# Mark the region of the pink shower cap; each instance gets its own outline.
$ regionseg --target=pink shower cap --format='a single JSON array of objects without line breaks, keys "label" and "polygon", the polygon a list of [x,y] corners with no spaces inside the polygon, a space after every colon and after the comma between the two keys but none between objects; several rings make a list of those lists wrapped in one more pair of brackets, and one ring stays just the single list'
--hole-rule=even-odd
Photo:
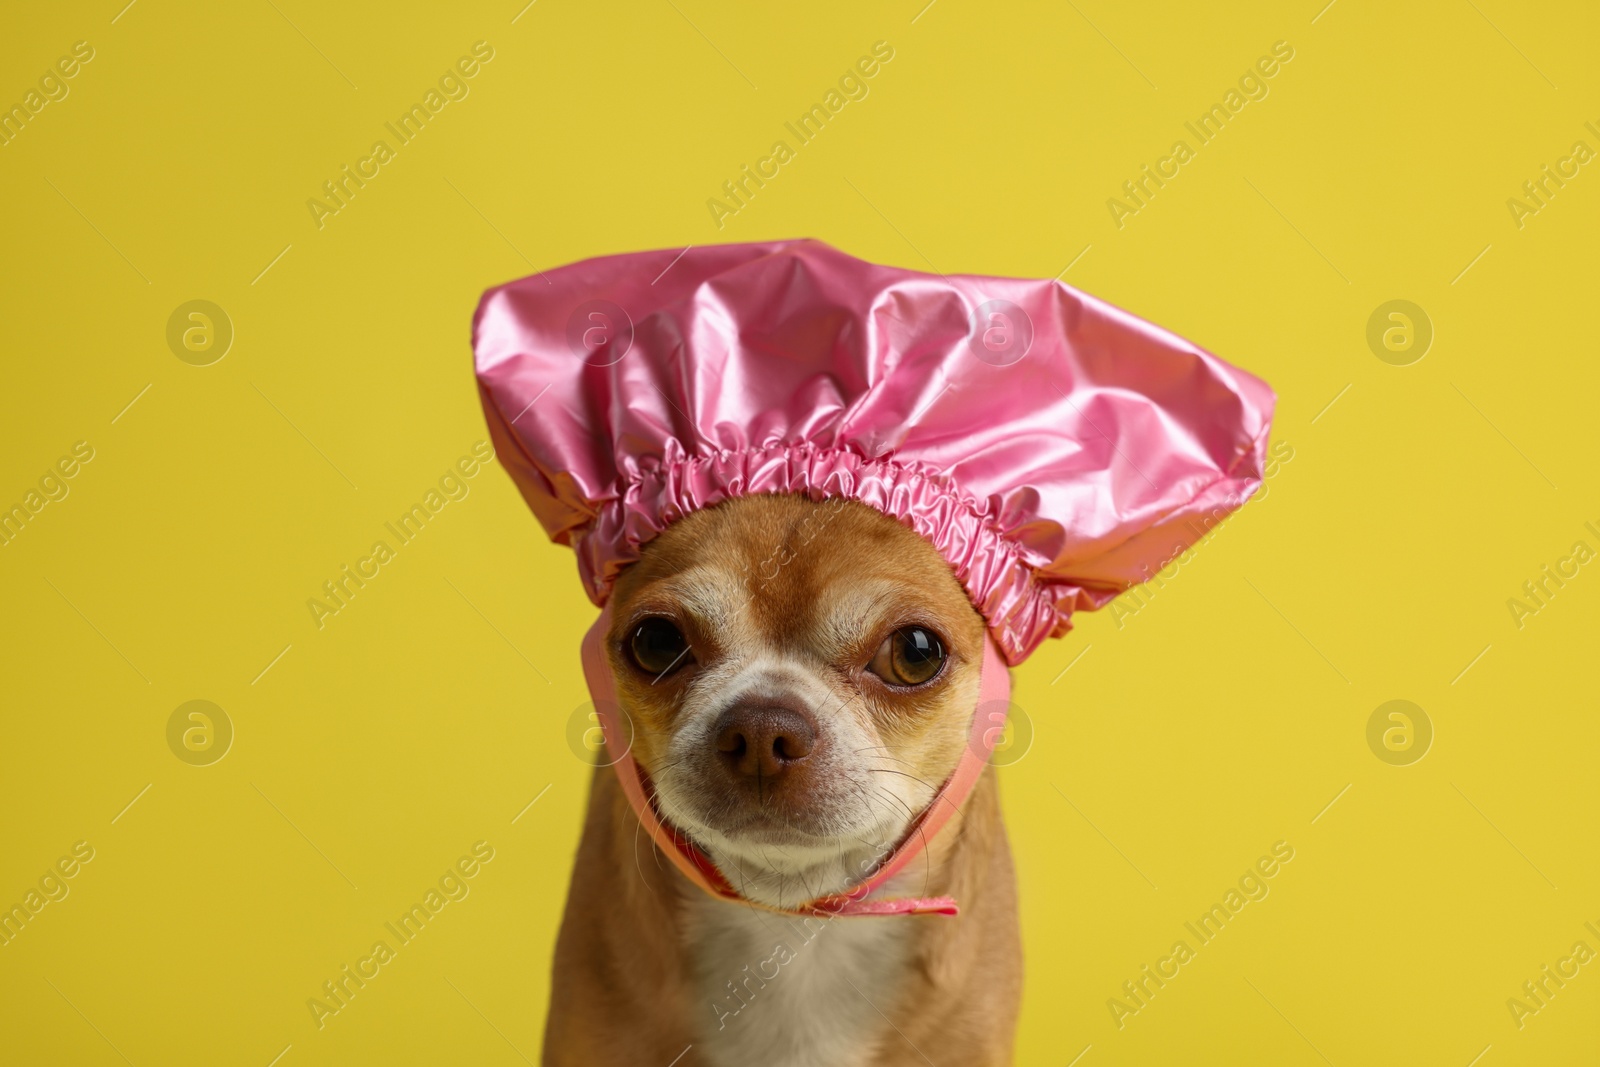
[{"label": "pink shower cap", "polygon": [[574,547],[589,598],[603,606],[618,574],[672,521],[727,499],[761,492],[859,500],[913,528],[939,551],[984,617],[1007,662],[1017,665],[1046,638],[1066,633],[1072,611],[1098,608],[1169,563],[1259,486],[1274,397],[1268,385],[1186,341],[1057,281],[930,274],[864,262],[812,239],[631,253],[585,260],[488,290],[473,321],[476,369],[487,420],[499,457],[553,541]]}]

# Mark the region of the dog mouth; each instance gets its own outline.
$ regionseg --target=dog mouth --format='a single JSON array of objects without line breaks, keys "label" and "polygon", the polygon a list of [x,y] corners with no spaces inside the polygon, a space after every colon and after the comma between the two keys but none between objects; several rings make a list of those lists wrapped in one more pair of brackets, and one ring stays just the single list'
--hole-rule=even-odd
[{"label": "dog mouth", "polygon": [[670,829],[716,865],[726,882],[747,896],[779,907],[832,896],[871,876],[902,841],[905,829],[871,822],[857,810],[848,825],[838,825],[834,819],[812,816],[799,825],[788,814],[740,806],[743,810],[717,813],[715,817],[693,815],[656,793],[652,804]]},{"label": "dog mouth", "polygon": [[787,844],[828,845],[836,843],[843,835],[839,830],[828,824],[828,820],[811,820],[811,825],[796,825],[794,817],[758,809],[744,812],[713,827],[716,832],[728,839],[778,845]]},{"label": "dog mouth", "polygon": [[664,793],[659,788],[649,791],[659,816],[691,838],[721,839],[727,842],[744,842],[775,845],[831,846],[857,832],[859,819],[833,815],[815,805],[808,807],[752,803],[738,796],[699,804],[682,802],[674,796],[675,790]]},{"label": "dog mouth", "polygon": [[909,824],[905,814],[886,801],[875,808],[849,790],[835,798],[766,796],[762,801],[702,782],[654,781],[641,766],[639,772],[655,814],[677,833],[707,852],[726,847],[741,851],[760,848],[835,852],[867,846],[875,847],[898,840]]}]

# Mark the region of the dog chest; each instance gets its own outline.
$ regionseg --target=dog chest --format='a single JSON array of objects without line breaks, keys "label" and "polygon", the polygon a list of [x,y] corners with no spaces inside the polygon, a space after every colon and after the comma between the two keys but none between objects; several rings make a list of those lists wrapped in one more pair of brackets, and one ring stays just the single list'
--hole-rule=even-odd
[{"label": "dog chest", "polygon": [[793,918],[708,898],[694,902],[689,945],[699,995],[698,1050],[713,1067],[758,1062],[771,1067],[848,1067],[868,1063],[888,1026],[884,1013],[893,1011],[911,951],[912,924],[891,918]]}]

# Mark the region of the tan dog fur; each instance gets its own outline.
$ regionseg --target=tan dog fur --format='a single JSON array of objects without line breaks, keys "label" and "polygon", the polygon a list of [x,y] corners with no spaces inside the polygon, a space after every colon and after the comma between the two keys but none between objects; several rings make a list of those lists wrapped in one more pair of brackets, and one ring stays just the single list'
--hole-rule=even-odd
[{"label": "tan dog fur", "polygon": [[[654,783],[658,810],[700,844],[749,899],[789,906],[846,888],[896,844],[955,767],[968,738],[982,660],[984,624],[942,558],[914,532],[876,511],[852,502],[769,495],[740,498],[691,514],[654,539],[616,584],[608,649],[620,702],[633,722],[633,754]],[[981,1067],[1009,1064],[1023,970],[1012,868],[992,769],[985,772],[961,811],[878,896],[955,896],[961,916],[843,917],[805,922],[744,904],[717,900],[690,884],[643,834],[609,766],[596,770],[556,955],[543,1061],[552,1067],[717,1067],[740,1062],[772,1067],[889,1067],[894,1064]],[[719,773],[706,743],[712,717],[741,698],[802,701],[824,734],[813,757],[756,790]],[[948,654],[943,671],[926,686],[899,691],[865,669],[886,636],[911,623],[938,633]],[[669,618],[687,636],[692,662],[652,680],[629,658],[626,644],[642,616]]]}]

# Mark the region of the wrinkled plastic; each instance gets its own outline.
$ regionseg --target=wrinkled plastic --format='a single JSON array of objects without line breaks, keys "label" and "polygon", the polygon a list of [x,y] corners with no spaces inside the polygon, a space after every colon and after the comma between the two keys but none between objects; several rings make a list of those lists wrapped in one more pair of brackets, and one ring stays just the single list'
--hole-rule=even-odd
[{"label": "wrinkled plastic", "polygon": [[1072,611],[1097,608],[1162,568],[1259,487],[1275,396],[1266,384],[1178,337],[1057,281],[933,275],[863,262],[815,240],[799,240],[633,253],[586,260],[488,290],[481,299],[473,327],[477,377],[498,456],[553,540],[574,547],[589,597],[602,606],[620,569],[639,558],[640,548],[678,517],[734,496],[779,491],[858,500],[908,524],[936,547],[980,610],[1007,662],[1017,665],[1046,638],[1067,632]]}]

